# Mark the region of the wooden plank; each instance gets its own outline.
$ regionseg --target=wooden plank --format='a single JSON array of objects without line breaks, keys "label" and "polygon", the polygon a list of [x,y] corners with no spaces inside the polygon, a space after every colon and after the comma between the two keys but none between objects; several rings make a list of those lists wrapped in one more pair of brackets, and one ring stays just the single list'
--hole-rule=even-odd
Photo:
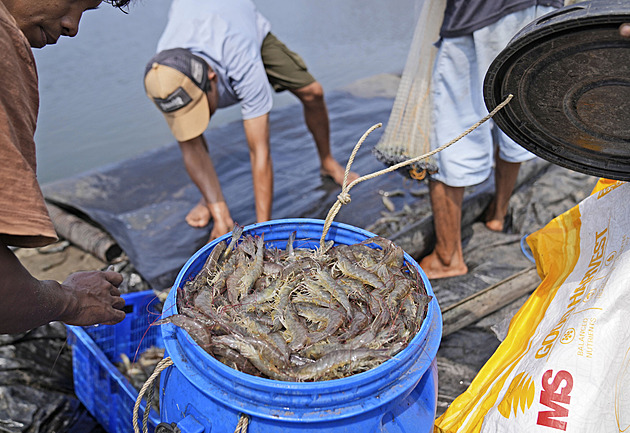
[{"label": "wooden plank", "polygon": [[498,310],[525,295],[534,291],[541,281],[534,265],[454,304],[452,304],[442,309],[443,321],[443,337],[455,332],[478,321],[482,318]]}]

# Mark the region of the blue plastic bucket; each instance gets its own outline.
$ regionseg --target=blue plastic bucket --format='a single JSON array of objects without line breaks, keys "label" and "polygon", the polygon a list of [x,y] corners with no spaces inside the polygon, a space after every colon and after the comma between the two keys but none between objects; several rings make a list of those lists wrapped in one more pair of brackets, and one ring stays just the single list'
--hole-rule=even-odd
[{"label": "blue plastic bucket", "polygon": [[[160,410],[161,421],[168,424],[176,423],[182,433],[233,433],[242,413],[249,416],[248,433],[285,432],[431,432],[436,412],[437,392],[437,371],[435,359],[442,333],[442,322],[440,310],[427,277],[412,258],[405,252],[405,259],[419,270],[428,294],[432,297],[425,320],[418,333],[404,350],[375,368],[349,377],[327,381],[299,383],[260,378],[237,371],[218,361],[195,343],[185,331],[171,324],[162,325],[162,332],[166,353],[175,363],[161,373]],[[285,248],[291,232],[297,231],[295,247],[318,248],[324,224],[323,220],[305,219],[285,219],[252,225],[245,228],[244,233],[263,236],[267,247]],[[227,234],[205,246],[189,259],[178,276],[164,306],[164,316],[175,314],[177,289],[196,276],[213,247],[220,241],[229,239]],[[341,223],[333,223],[327,234],[327,240],[333,239],[336,244],[354,244],[374,236],[373,233]]]}]

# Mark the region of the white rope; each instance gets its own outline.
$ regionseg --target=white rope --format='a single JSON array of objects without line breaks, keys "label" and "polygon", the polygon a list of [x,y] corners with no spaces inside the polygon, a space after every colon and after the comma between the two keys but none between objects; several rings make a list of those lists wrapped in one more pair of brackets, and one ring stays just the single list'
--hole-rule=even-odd
[{"label": "white rope", "polygon": [[[148,433],[148,418],[152,401],[153,389],[152,385],[155,380],[163,370],[174,364],[171,358],[167,357],[158,363],[155,368],[154,371],[144,384],[140,390],[134,406],[132,420],[134,431],[136,433],[141,433],[138,424],[138,413],[144,395],[148,392],[147,397],[147,401],[144,413],[142,431],[144,433]],[[234,433],[247,433],[249,422],[249,415],[241,413]]]},{"label": "white rope", "polygon": [[249,422],[249,416],[245,414],[241,413],[240,417],[235,430],[234,433],[247,433],[248,426]]},{"label": "white rope", "polygon": [[320,249],[324,251],[325,245],[325,237],[335,217],[343,204],[347,204],[351,201],[349,190],[354,186],[359,183],[396,170],[403,167],[427,158],[445,149],[458,141],[465,136],[469,134],[482,124],[491,118],[514,97],[511,93],[506,99],[487,115],[453,140],[425,154],[399,163],[382,170],[360,177],[347,185],[347,177],[356,154],[358,150],[369,134],[376,129],[382,126],[382,123],[375,124],[365,132],[354,148],[347,164],[341,193],[338,195],[337,200],[330,209],[325,221],[322,235],[320,241]]},{"label": "white rope", "polygon": [[[138,413],[144,395],[152,385],[158,375],[165,369],[173,364],[172,358],[168,357],[160,361],[156,366],[151,376],[149,377],[140,390],[134,406],[132,420],[133,428],[135,433],[140,433],[140,430],[138,426]],[[148,415],[151,409],[152,395],[153,393],[151,389],[150,396],[147,397],[147,401],[143,418],[143,433],[148,433]]]}]

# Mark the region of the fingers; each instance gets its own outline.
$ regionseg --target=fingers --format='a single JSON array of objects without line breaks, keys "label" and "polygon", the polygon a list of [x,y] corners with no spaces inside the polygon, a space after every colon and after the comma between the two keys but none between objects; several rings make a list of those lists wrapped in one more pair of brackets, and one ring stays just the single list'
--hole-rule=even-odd
[{"label": "fingers", "polygon": [[62,285],[71,295],[73,302],[65,304],[66,308],[58,319],[69,325],[87,326],[97,324],[117,324],[125,318],[125,313],[123,309],[126,301],[122,298],[119,287],[123,280],[123,276],[119,273],[112,270],[104,271],[87,271],[71,274]]},{"label": "fingers", "polygon": [[[121,322],[126,316],[125,311],[124,313],[121,309],[117,309],[112,312],[111,317],[113,318],[107,321],[103,321],[102,324],[107,325],[114,325]],[[123,302],[123,307],[124,305],[124,300]]]},{"label": "fingers", "polygon": [[121,294],[119,288],[113,285],[112,285],[110,289],[110,294],[113,296],[120,296]]},{"label": "fingers", "polygon": [[110,269],[110,268],[114,269],[111,265],[106,271],[102,271],[104,278],[113,285],[117,287],[122,283],[123,279],[123,275]]},{"label": "fingers", "polygon": [[114,301],[112,304],[113,307],[117,309],[121,309],[125,306],[126,302],[125,301],[120,295],[121,294],[114,295],[112,294],[113,298],[114,296]]}]

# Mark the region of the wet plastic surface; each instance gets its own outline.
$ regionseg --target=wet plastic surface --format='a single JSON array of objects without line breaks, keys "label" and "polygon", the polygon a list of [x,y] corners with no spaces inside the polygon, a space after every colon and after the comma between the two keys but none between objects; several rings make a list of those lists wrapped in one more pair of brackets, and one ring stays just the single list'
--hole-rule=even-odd
[{"label": "wet plastic surface", "polygon": [[[172,285],[179,270],[190,256],[208,241],[211,225],[202,229],[192,228],[185,223],[185,215],[202,197],[186,173],[178,145],[174,143],[161,149],[147,153],[133,159],[76,177],[54,182],[43,187],[45,197],[61,206],[83,214],[103,227],[117,242],[126,253],[140,274],[156,289],[167,289]],[[303,120],[300,104],[272,111],[270,118],[272,159],[275,177],[274,190],[273,218],[324,218],[342,189],[330,180],[321,177],[315,146]],[[248,150],[241,122],[236,122],[205,132],[211,155],[234,221],[241,225],[255,224],[255,209]],[[327,101],[331,123],[332,155],[344,166],[361,136],[374,124],[387,121],[394,98],[362,98],[343,91],[329,93]],[[335,220],[364,228],[377,219],[384,207],[377,191],[384,190],[418,188],[417,184],[405,180],[398,173],[390,173],[359,184],[350,191],[352,202],[343,206]],[[371,153],[384,129],[380,127],[369,136],[357,154],[352,169],[360,174],[367,174],[385,168]]]}]

